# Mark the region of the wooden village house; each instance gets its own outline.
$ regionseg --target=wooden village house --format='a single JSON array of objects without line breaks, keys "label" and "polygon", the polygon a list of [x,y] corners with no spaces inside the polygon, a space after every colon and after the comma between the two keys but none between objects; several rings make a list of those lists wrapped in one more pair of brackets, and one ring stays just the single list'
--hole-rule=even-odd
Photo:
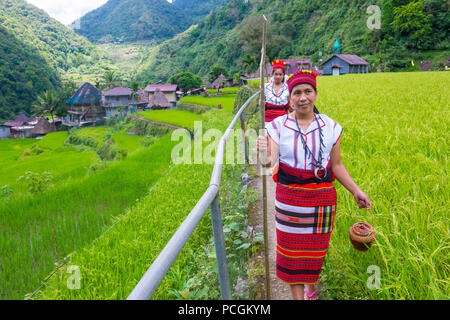
[{"label": "wooden village house", "polygon": [[[31,131],[34,127],[33,122],[37,120],[34,118],[31,119],[22,113],[20,113],[17,118],[13,121],[4,123],[3,126],[9,128],[9,138],[20,139],[33,137]],[[5,134],[6,134],[6,130],[4,129]]]},{"label": "wooden village house", "polygon": [[363,59],[356,55],[352,54],[341,54],[341,47],[337,36],[333,46],[333,55],[329,58],[323,63],[320,65],[322,66],[324,75],[331,75],[336,76],[345,74],[358,73],[368,73],[369,71],[368,67],[369,63]]},{"label": "wooden village house", "polygon": [[148,96],[144,90],[138,90],[132,98],[132,89],[130,88],[117,87],[102,93],[102,105],[105,110],[106,118],[111,118],[119,116],[124,116],[131,112],[135,112],[139,110],[144,110],[148,105]]},{"label": "wooden village house", "polygon": [[0,139],[6,139],[10,138],[10,127],[3,124],[0,124]]},{"label": "wooden village house", "polygon": [[106,118],[110,118],[127,115],[130,112],[130,108],[133,108],[133,100],[131,96],[132,90],[129,88],[117,87],[102,93],[102,105],[105,111]]},{"label": "wooden village house", "polygon": [[339,75],[355,73],[369,73],[369,63],[363,59],[356,55],[348,54],[335,54],[329,58],[321,65],[323,69],[325,75]]},{"label": "wooden village house", "polygon": [[101,105],[101,93],[99,90],[89,83],[84,83],[78,90],[74,95],[67,99],[66,103],[70,105],[68,112],[69,114],[69,119],[65,120],[63,124],[69,127],[84,125],[90,125],[102,120],[105,113]]}]

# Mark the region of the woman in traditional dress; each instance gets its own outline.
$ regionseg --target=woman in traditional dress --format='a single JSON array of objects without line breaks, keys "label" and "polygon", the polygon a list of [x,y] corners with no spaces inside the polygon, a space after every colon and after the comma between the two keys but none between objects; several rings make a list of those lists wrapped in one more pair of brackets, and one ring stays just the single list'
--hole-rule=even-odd
[{"label": "woman in traditional dress", "polygon": [[277,183],[275,205],[275,214],[277,237],[276,275],[279,280],[290,285],[294,299],[317,299],[316,284],[318,280],[327,251],[331,234],[333,230],[336,209],[337,197],[333,182],[335,178],[348,190],[352,193],[359,207],[370,210],[371,204],[369,197],[355,184],[341,160],[340,147],[340,139],[343,129],[340,124],[324,114],[315,112],[314,104],[317,98],[316,74],[308,70],[301,70],[289,77],[287,81],[289,92],[289,102],[293,112],[277,118],[266,126],[267,136],[258,137],[257,146],[259,150],[266,150],[274,170],[273,178]]},{"label": "woman in traditional dress", "polygon": [[266,123],[270,122],[276,118],[283,115],[287,114],[289,110],[289,106],[288,101],[289,92],[288,87],[285,81],[285,62],[282,60],[276,60],[272,62],[272,77],[269,82],[265,86],[265,121]]}]

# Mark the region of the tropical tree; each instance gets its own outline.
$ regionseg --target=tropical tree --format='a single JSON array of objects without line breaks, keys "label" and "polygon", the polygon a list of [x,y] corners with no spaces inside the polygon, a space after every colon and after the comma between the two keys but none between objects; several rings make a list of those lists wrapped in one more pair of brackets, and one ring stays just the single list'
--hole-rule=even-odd
[{"label": "tropical tree", "polygon": [[106,89],[111,89],[118,85],[119,81],[120,83],[120,78],[118,74],[114,71],[112,70],[108,70],[110,71],[106,71],[102,77],[102,80],[104,85]]},{"label": "tropical tree", "polygon": [[243,60],[242,62],[245,70],[247,73],[251,73],[255,71],[257,68],[257,61],[249,54],[247,54],[247,55]]},{"label": "tropical tree", "polygon": [[213,82],[222,74],[226,77],[228,78],[229,77],[229,73],[226,68],[218,66],[212,66],[209,74],[208,77],[209,82]]},{"label": "tropical tree", "polygon": [[173,75],[169,78],[169,82],[172,84],[177,84],[179,88],[185,92],[186,92],[190,89],[195,88],[199,88],[202,84],[202,79],[198,76],[190,72],[184,71],[181,72],[174,75]]},{"label": "tropical tree", "polygon": [[[54,119],[54,115],[57,111],[61,104],[61,100],[58,97],[52,90],[48,90],[38,95],[37,101],[34,105],[34,114],[37,116],[46,116],[50,114],[52,120]],[[54,121],[53,121],[52,125],[55,126]]]},{"label": "tropical tree", "polygon": [[131,90],[131,92],[130,97],[132,101],[132,105],[135,106],[135,100],[138,95],[137,93],[139,89],[139,83],[135,81],[133,81],[130,86]]}]

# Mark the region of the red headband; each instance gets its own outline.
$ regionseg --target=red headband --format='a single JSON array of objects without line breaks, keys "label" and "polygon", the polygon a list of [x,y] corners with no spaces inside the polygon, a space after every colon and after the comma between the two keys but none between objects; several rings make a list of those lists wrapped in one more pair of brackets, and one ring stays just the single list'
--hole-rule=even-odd
[{"label": "red headband", "polygon": [[316,80],[316,76],[317,78],[318,74],[309,70],[301,70],[297,71],[288,77],[287,82],[289,88],[289,92],[291,93],[293,88],[298,85],[301,84],[308,84],[312,85],[315,91],[317,91]]},{"label": "red headband", "polygon": [[285,62],[282,60],[276,60],[272,62],[272,64],[273,70],[277,68],[279,68],[285,70]]}]

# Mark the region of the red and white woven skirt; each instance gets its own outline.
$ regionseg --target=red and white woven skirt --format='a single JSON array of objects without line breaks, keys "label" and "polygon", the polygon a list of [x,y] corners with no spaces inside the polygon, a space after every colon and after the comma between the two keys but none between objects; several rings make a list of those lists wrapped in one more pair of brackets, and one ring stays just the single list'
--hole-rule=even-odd
[{"label": "red and white woven skirt", "polygon": [[329,243],[331,232],[326,234],[294,234],[281,231],[277,229],[276,275],[279,280],[290,285],[301,284],[315,284],[318,280],[327,251]]},{"label": "red and white woven skirt", "polygon": [[336,192],[332,183],[325,183],[301,185],[283,185],[278,182],[277,187],[275,205],[275,216],[277,233],[276,264],[276,276],[282,281],[290,285],[301,284],[315,284],[318,280],[327,251],[334,223],[336,208]]}]

